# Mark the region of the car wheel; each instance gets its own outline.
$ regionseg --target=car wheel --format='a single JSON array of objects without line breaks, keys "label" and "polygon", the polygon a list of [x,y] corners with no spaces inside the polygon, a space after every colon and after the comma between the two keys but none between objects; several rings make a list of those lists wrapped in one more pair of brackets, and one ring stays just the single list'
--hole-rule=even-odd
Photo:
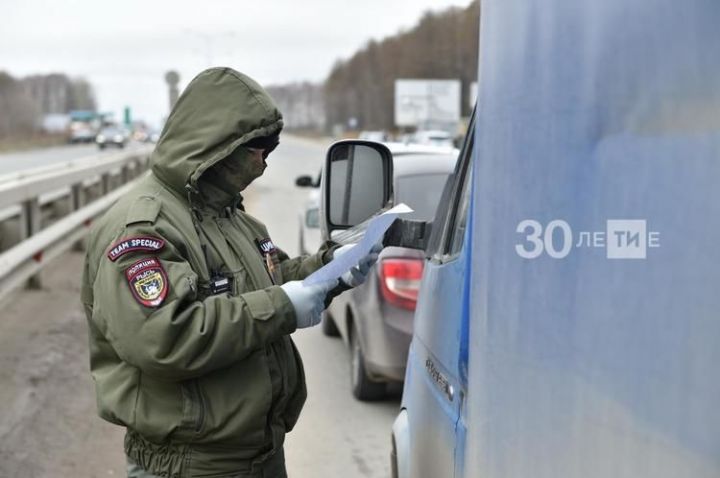
[{"label": "car wheel", "polygon": [[324,335],[330,337],[339,337],[340,333],[334,320],[329,313],[325,312],[322,318],[321,328]]},{"label": "car wheel", "polygon": [[385,384],[370,380],[365,369],[365,360],[355,326],[353,325],[350,337],[351,359],[351,380],[353,396],[359,400],[364,401],[372,401],[382,399],[385,395]]}]

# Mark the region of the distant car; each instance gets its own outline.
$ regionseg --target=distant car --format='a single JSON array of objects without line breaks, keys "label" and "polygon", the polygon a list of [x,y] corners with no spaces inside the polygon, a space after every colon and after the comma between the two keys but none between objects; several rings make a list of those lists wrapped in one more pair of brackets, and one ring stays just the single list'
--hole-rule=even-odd
[{"label": "distant car", "polygon": [[[409,345],[412,335],[413,315],[422,274],[424,257],[421,251],[388,246],[382,252],[374,270],[364,284],[335,298],[323,317],[322,330],[328,336],[341,336],[351,351],[350,374],[353,395],[360,400],[376,400],[385,397],[388,382],[403,382]],[[445,184],[456,163],[458,152],[455,148],[420,147],[398,143],[385,143],[393,151],[395,203],[407,203],[414,211],[406,219],[432,220]],[[305,220],[301,228],[301,252],[316,251],[321,241],[319,225],[313,226],[318,233],[311,244],[308,240],[309,223],[315,224],[316,213],[319,209],[320,195],[318,189],[311,191],[304,213]],[[296,185],[316,186],[307,175],[302,182],[299,177]]]},{"label": "distant car", "polygon": [[90,143],[96,138],[96,131],[90,123],[82,121],[72,121],[69,126],[68,141],[73,144],[80,143]]},{"label": "distant car", "polygon": [[453,147],[454,143],[454,137],[449,133],[442,130],[422,130],[415,133],[412,138],[412,142],[419,144],[444,147]]},{"label": "distant car", "polygon": [[131,135],[132,140],[139,142],[144,142],[148,141],[149,133],[146,129],[137,129],[133,131],[132,131],[130,137]]},{"label": "distant car", "polygon": [[386,142],[389,138],[388,134],[384,131],[361,131],[357,139],[372,141],[381,142]]},{"label": "distant car", "polygon": [[96,143],[101,150],[108,146],[114,146],[120,148],[124,148],[128,141],[128,136],[127,132],[120,128],[113,126],[103,128],[97,135],[95,139]]},{"label": "distant car", "polygon": [[146,142],[153,143],[157,143],[159,139],[160,135],[159,131],[153,130],[151,131],[150,131],[146,140]]},{"label": "distant car", "polygon": [[406,155],[431,154],[450,154],[454,151],[459,151],[450,145],[423,144],[408,142],[397,141],[399,142],[387,142],[383,143],[390,149],[394,157]]}]

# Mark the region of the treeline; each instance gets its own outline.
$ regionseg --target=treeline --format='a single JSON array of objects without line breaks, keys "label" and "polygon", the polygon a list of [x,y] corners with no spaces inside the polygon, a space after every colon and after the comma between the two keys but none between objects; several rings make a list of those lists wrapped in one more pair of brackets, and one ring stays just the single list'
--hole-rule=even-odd
[{"label": "treeline", "polygon": [[323,89],[322,85],[306,82],[299,82],[284,85],[270,86],[265,88],[275,101],[283,116],[285,124],[288,129],[303,130],[321,130],[325,126]]},{"label": "treeline", "polygon": [[325,112],[328,125],[347,125],[350,118],[356,118],[358,129],[391,129],[394,122],[394,82],[400,78],[435,79],[460,79],[462,84],[462,96],[461,103],[465,116],[470,114],[469,98],[470,84],[477,79],[480,4],[476,0],[466,8],[453,8],[437,13],[429,12],[425,14],[418,25],[411,30],[379,41],[370,41],[366,47],[347,60],[338,62],[333,68],[324,85]]},{"label": "treeline", "polygon": [[43,116],[50,114],[65,114],[73,110],[96,111],[96,101],[92,86],[85,79],[72,79],[63,74],[33,75],[18,80],[5,72],[0,72],[0,138],[19,137],[27,136],[39,130]]}]

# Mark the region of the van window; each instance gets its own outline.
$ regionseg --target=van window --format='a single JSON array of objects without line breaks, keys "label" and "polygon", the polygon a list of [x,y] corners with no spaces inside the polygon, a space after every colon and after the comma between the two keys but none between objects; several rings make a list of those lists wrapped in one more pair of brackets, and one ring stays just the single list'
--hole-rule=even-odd
[{"label": "van window", "polygon": [[468,217],[468,210],[470,202],[471,186],[470,175],[474,141],[474,111],[468,129],[469,133],[467,134],[453,173],[443,191],[441,201],[433,222],[433,229],[426,252],[427,256],[431,261],[441,263],[455,260],[462,249]]},{"label": "van window", "polygon": [[452,258],[460,253],[463,245],[468,217],[468,212],[470,200],[472,178],[472,157],[474,145],[474,135],[470,134],[466,137],[466,141],[458,161],[458,167],[456,172],[459,180],[453,195],[449,212],[449,217],[445,229],[445,237],[443,243],[445,245],[444,254],[446,258]]}]

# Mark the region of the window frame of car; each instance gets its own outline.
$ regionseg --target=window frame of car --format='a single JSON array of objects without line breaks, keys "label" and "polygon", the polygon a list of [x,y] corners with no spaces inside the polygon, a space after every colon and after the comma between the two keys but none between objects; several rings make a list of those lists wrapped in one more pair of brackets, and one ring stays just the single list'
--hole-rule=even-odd
[{"label": "window frame of car", "polygon": [[[469,207],[463,208],[463,200],[469,200],[471,175],[472,167],[471,167],[474,142],[475,111],[473,111],[466,135],[454,172],[448,177],[434,221],[430,239],[426,251],[426,258],[432,262],[441,264],[455,260],[459,256],[463,246],[464,238],[460,238],[459,242],[455,241],[457,233],[456,227],[459,219],[466,219]],[[460,217],[461,212],[465,217]]]}]

